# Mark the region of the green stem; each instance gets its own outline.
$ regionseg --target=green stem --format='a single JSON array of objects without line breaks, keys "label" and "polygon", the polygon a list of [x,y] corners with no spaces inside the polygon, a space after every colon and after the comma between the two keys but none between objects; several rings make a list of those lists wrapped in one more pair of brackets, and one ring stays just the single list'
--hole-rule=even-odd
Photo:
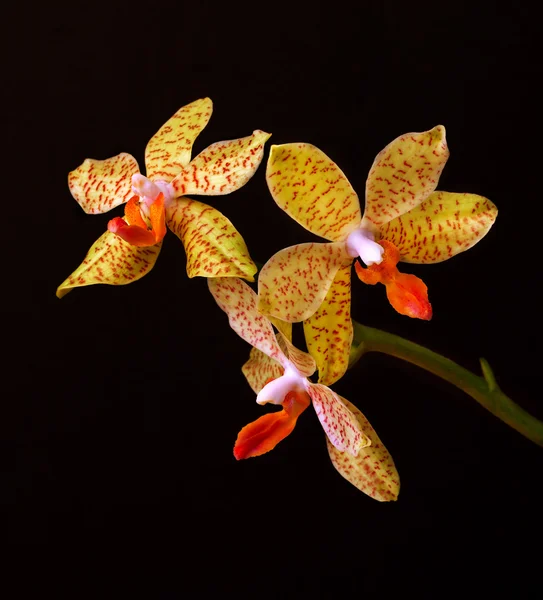
[{"label": "green stem", "polygon": [[426,348],[395,335],[354,322],[354,337],[349,364],[349,369],[359,360],[364,353],[373,351],[385,353],[407,361],[425,369],[463,390],[494,415],[523,435],[537,444],[543,447],[543,423],[528,413],[514,402],[500,390],[488,363],[484,358],[480,359],[483,377],[478,376],[448,359]]}]

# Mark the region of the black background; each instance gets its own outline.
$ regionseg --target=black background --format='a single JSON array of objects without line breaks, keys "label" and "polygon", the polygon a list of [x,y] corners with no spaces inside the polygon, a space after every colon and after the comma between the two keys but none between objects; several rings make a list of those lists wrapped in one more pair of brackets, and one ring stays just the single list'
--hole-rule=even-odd
[{"label": "black background", "polygon": [[[179,107],[206,95],[214,101],[213,117],[194,145],[195,154],[215,141],[246,136],[258,128],[274,134],[268,144],[304,141],[316,144],[340,165],[361,197],[374,155],[399,134],[445,124],[451,153],[438,189],[479,193],[495,201],[501,213],[482,244],[442,265],[405,267],[426,281],[435,313],[430,324],[399,317],[385,301],[384,290],[353,281],[353,317],[419,342],[477,372],[479,356],[487,357],[503,390],[531,413],[543,419],[539,388],[540,277],[537,211],[540,199],[541,75],[536,25],[520,3],[359,3],[356,11],[341,3],[150,3],[141,8],[133,4],[19,6],[5,21],[4,148],[3,191],[4,239],[4,392],[0,410],[3,538],[26,568],[18,585],[39,584],[44,591],[70,584],[73,598],[82,596],[109,574],[122,587],[102,587],[95,597],[118,596],[149,583],[149,598],[249,597],[336,597],[373,591],[386,598],[404,592],[427,598],[511,591],[524,598],[536,593],[541,557],[540,493],[543,451],[480,408],[470,397],[419,369],[385,355],[369,354],[333,388],[363,410],[393,455],[403,483],[398,503],[381,505],[360,493],[337,474],[328,459],[323,432],[313,411],[306,411],[293,434],[267,456],[236,463],[231,450],[239,428],[263,414],[239,371],[250,347],[232,332],[201,279],[187,279],[182,244],[169,233],[154,271],[138,282],[124,287],[91,286],[57,300],[55,288],[76,268],[113,215],[86,216],[68,192],[67,174],[87,157],[105,158],[126,150],[142,165],[146,141]],[[267,192],[263,166],[243,189],[230,196],[201,199],[222,211],[242,233],[254,259],[262,262],[282,247],[315,239],[278,209]]]}]

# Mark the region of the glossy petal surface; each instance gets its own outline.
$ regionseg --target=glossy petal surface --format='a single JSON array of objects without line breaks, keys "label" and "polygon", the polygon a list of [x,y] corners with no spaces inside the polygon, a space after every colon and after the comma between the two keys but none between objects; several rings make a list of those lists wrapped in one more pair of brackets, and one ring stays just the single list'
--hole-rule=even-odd
[{"label": "glossy petal surface", "polygon": [[329,386],[341,378],[347,369],[349,357],[353,336],[353,328],[350,314],[351,300],[351,264],[339,269],[331,286],[323,302],[317,311],[303,323],[305,337],[309,353],[314,357],[319,373],[319,383]]},{"label": "glossy petal surface", "polygon": [[134,157],[126,153],[122,153],[113,157],[103,160],[87,159],[76,169],[68,174],[68,183],[71,194],[87,214],[98,214],[106,212],[128,201],[133,195],[131,188],[131,176],[139,172],[138,163]]},{"label": "glossy petal surface", "polygon": [[284,368],[277,361],[271,358],[256,348],[252,348],[250,354],[250,359],[242,366],[242,371],[253,391],[258,394],[261,390],[269,381],[283,376]]},{"label": "glossy petal surface", "polygon": [[380,231],[380,237],[392,242],[400,250],[401,261],[415,263],[438,263],[470,248],[485,236],[497,217],[497,208],[491,201],[479,195],[442,192],[434,192],[429,198],[407,213],[386,224]]},{"label": "glossy petal surface", "polygon": [[340,243],[306,243],[283,249],[270,258],[261,271],[258,279],[259,311],[289,322],[299,322],[310,317],[322,303],[339,268],[353,260],[346,254],[344,244]]},{"label": "glossy petal surface", "polygon": [[339,450],[356,456],[363,447],[368,445],[372,442],[363,432],[361,425],[355,416],[347,407],[341,398],[326,386],[319,384],[310,384],[307,390],[312,400],[316,413],[330,442]]},{"label": "glossy petal surface", "polygon": [[60,298],[76,287],[81,287],[96,284],[123,285],[130,283],[144,276],[153,268],[161,248],[161,244],[143,248],[132,246],[113,233],[106,231],[91,247],[82,263],[57,289],[57,296]]},{"label": "glossy petal surface", "polygon": [[318,148],[310,144],[298,143],[272,146],[267,166],[266,176],[269,189],[278,206],[304,227],[313,233],[332,241],[341,241],[361,223],[361,212],[358,197],[344,174],[334,162]]},{"label": "glossy petal surface", "polygon": [[254,291],[241,279],[233,277],[208,279],[208,286],[219,307],[228,315],[230,325],[238,335],[254,347],[258,349],[271,358],[286,366],[286,359],[277,342],[274,330],[269,320],[257,311],[257,297]]},{"label": "glossy petal surface", "polygon": [[262,161],[265,142],[272,135],[257,129],[248,137],[214,143],[199,154],[172,182],[177,197],[188,194],[205,195],[221,195],[228,194],[242,187],[253,175]]},{"label": "glossy petal surface", "polygon": [[413,133],[402,135],[384,148],[377,156],[370,171],[366,185],[366,202],[363,222],[364,226],[375,231],[386,223],[410,210],[428,198],[437,186],[439,178],[449,155],[444,126],[438,126],[429,131],[421,133]]},{"label": "glossy petal surface", "polygon": [[193,143],[210,119],[213,107],[210,98],[203,98],[181,108],[170,118],[148,142],[145,152],[145,158],[147,177],[152,180],[162,180],[168,182],[175,178],[190,161]]},{"label": "glossy petal surface", "polygon": [[187,259],[187,272],[189,277],[201,276],[206,277],[241,277],[253,282],[257,267],[253,262],[243,238],[228,219],[214,208],[195,200],[180,198],[167,208],[166,217],[168,226],[181,240],[185,248]]},{"label": "glossy petal surface", "polygon": [[391,456],[364,415],[351,403],[343,397],[342,400],[356,417],[364,433],[371,441],[371,445],[362,448],[355,458],[346,452],[341,452],[327,439],[327,444],[330,457],[334,466],[341,475],[360,490],[378,501],[390,501],[398,499],[400,485],[399,476]]}]

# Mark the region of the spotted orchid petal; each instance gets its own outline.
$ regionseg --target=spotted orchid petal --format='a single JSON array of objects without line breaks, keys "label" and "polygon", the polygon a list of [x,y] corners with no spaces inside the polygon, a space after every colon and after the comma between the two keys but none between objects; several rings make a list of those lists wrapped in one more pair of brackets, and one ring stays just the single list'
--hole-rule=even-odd
[{"label": "spotted orchid petal", "polygon": [[353,336],[353,328],[350,314],[351,296],[351,264],[339,269],[331,286],[322,304],[314,314],[304,321],[303,325],[308,351],[315,360],[319,373],[319,383],[329,386],[341,378],[347,369]]},{"label": "spotted orchid petal", "polygon": [[267,383],[282,376],[285,370],[280,363],[265,354],[256,348],[251,348],[249,360],[242,366],[242,371],[253,391],[258,394]]},{"label": "spotted orchid petal", "polygon": [[269,320],[257,311],[257,295],[244,281],[235,277],[208,278],[208,285],[211,293],[219,306],[228,316],[230,325],[239,336],[253,346],[281,364],[285,369],[289,363],[279,346],[272,326]]},{"label": "spotted orchid petal", "polygon": [[392,458],[375,431],[363,414],[351,403],[344,398],[340,398],[356,417],[364,433],[372,443],[361,449],[356,458],[346,452],[341,452],[327,439],[327,444],[329,455],[334,466],[339,473],[362,492],[379,501],[393,501],[397,499],[399,493],[400,483],[399,476]]},{"label": "spotted orchid petal", "polygon": [[210,277],[241,277],[253,282],[257,267],[253,262],[243,238],[228,219],[214,208],[200,202],[186,198],[180,198],[166,208],[166,219],[168,226],[180,239],[184,245],[187,258],[187,273],[190,278],[197,276]]},{"label": "spotted orchid petal", "polygon": [[301,376],[308,377],[312,375],[316,370],[316,363],[313,357],[309,354],[297,348],[280,332],[276,336],[280,347],[285,355],[298,371]]},{"label": "spotted orchid petal", "polygon": [[222,195],[231,193],[245,185],[255,172],[262,161],[265,142],[270,138],[271,134],[256,129],[252,135],[247,137],[214,143],[203,151],[171,182],[177,197],[188,194],[203,195]]},{"label": "spotted orchid petal", "polygon": [[339,268],[352,262],[352,258],[347,255],[344,243],[305,243],[283,249],[270,258],[260,271],[258,279],[259,309],[262,313],[290,322],[298,322],[309,318],[318,308],[326,296]]},{"label": "spotted orchid petal", "polygon": [[470,248],[483,238],[489,230],[497,217],[497,208],[490,200],[475,194],[450,193],[446,192],[434,192],[429,198],[413,209],[387,223],[380,231],[380,237],[392,243],[398,248],[402,262],[421,263],[438,263]]},{"label": "spotted orchid petal", "polygon": [[133,195],[131,184],[132,175],[139,173],[138,163],[134,157],[126,153],[122,153],[104,160],[87,159],[76,169],[68,174],[68,183],[71,194],[87,214],[99,214],[104,213],[128,201]]},{"label": "spotted orchid petal", "polygon": [[145,160],[147,176],[150,180],[160,180],[168,182],[175,178],[190,161],[192,148],[194,141],[207,124],[211,116],[213,107],[212,102],[209,98],[203,98],[195,101],[179,109],[159,130],[148,142],[145,152]]},{"label": "spotted orchid petal", "polygon": [[96,284],[123,285],[133,282],[147,274],[154,266],[161,248],[161,243],[148,247],[137,247],[126,242],[116,234],[106,231],[92,246],[81,264],[58,288],[56,293],[57,297],[61,298],[74,288]]},{"label": "spotted orchid petal", "polygon": [[344,174],[336,164],[318,148],[310,144],[302,143],[272,145],[267,166],[266,178],[271,194],[278,206],[304,227],[313,233],[331,241],[342,241],[361,223],[361,212],[358,197]]},{"label": "spotted orchid petal", "polygon": [[449,155],[446,140],[445,128],[439,125],[426,132],[405,134],[399,137],[385,147],[377,156],[370,171],[366,185],[366,203],[362,224],[367,230],[375,231],[393,219],[409,211],[428,198],[437,187],[438,181]]},{"label": "spotted orchid petal", "polygon": [[353,413],[347,407],[342,398],[325,385],[309,383],[307,389],[320,422],[329,440],[336,449],[342,452],[346,452],[356,457],[361,449],[369,445],[371,441],[364,432],[361,425]]}]

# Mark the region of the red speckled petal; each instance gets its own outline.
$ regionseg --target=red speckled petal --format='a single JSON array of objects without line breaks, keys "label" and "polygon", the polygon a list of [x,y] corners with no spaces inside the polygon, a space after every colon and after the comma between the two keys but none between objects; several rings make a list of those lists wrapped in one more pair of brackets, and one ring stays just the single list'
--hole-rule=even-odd
[{"label": "red speckled petal", "polygon": [[350,314],[351,302],[351,264],[339,269],[325,299],[317,311],[303,323],[306,342],[308,350],[316,361],[319,374],[319,383],[329,386],[341,378],[347,369],[353,336],[353,328]]},{"label": "red speckled petal", "polygon": [[428,199],[407,213],[394,219],[381,229],[380,237],[393,243],[400,250],[401,261],[415,263],[438,263],[470,248],[485,236],[495,221],[498,212],[496,206],[489,200],[479,195],[442,192],[434,192]]},{"label": "red speckled petal", "polygon": [[361,425],[355,416],[344,403],[343,399],[326,386],[319,384],[310,384],[307,390],[313,402],[314,407],[321,424],[331,443],[339,450],[357,456],[360,450],[371,443],[363,431]]},{"label": "red speckled petal", "polygon": [[315,361],[311,355],[297,348],[280,332],[278,332],[276,337],[283,352],[296,368],[303,377],[310,377],[316,370],[316,365]]},{"label": "red speckled petal", "polygon": [[214,208],[200,202],[186,198],[180,198],[167,208],[166,217],[168,226],[181,240],[185,248],[187,259],[187,272],[189,277],[201,276],[206,277],[241,277],[253,282],[257,267],[253,262],[243,238],[228,219]]},{"label": "red speckled petal", "polygon": [[366,228],[376,231],[386,223],[410,210],[428,198],[437,186],[439,178],[449,156],[444,126],[437,126],[431,130],[421,133],[412,133],[401,136],[389,144],[377,155],[369,174],[366,186],[366,202],[363,223]]},{"label": "red speckled petal", "polygon": [[284,374],[284,368],[277,361],[271,358],[256,348],[252,348],[250,354],[250,359],[242,366],[242,371],[254,392],[258,394],[265,385],[271,380],[276,379]]},{"label": "red speckled petal", "polygon": [[91,247],[82,263],[59,287],[56,295],[60,298],[76,287],[81,287],[96,284],[123,285],[133,282],[147,274],[154,266],[161,248],[161,243],[154,246],[142,248],[131,245],[113,233],[106,231]]},{"label": "red speckled petal", "polygon": [[339,268],[352,262],[352,258],[348,256],[343,243],[306,243],[283,249],[270,258],[261,270],[258,280],[259,300],[259,311],[289,322],[300,322],[310,317],[321,305]]},{"label": "red speckled petal", "polygon": [[179,109],[159,130],[151,139],[147,145],[145,153],[145,160],[148,178],[152,180],[161,180],[169,182],[177,176],[190,161],[193,143],[199,134],[207,124],[211,116],[213,107],[210,98],[203,98],[195,101]]},{"label": "red speckled petal", "polygon": [[400,487],[399,476],[391,456],[364,415],[351,403],[343,397],[342,400],[356,417],[364,433],[371,441],[371,445],[361,449],[356,458],[345,452],[341,452],[327,439],[328,451],[333,464],[339,473],[362,492],[379,501],[392,501],[397,499]]},{"label": "red speckled petal", "polygon": [[254,291],[241,279],[233,277],[226,278],[208,278],[208,284],[210,291],[221,309],[227,313],[230,325],[238,335],[254,347],[258,349],[271,358],[279,362],[286,368],[286,358],[279,346],[272,326],[269,320],[257,311],[257,297]]},{"label": "red speckled petal", "polygon": [[310,144],[299,143],[272,145],[268,161],[266,176],[269,189],[278,206],[304,227],[315,234],[333,241],[342,241],[361,223],[361,212],[358,197],[344,174],[334,162],[318,148]]},{"label": "red speckled petal", "polygon": [[122,153],[114,157],[103,160],[87,159],[76,169],[68,174],[68,184],[72,195],[87,214],[98,214],[106,212],[128,201],[133,195],[131,188],[131,176],[139,172],[138,163],[134,157],[126,153]]},{"label": "red speckled petal", "polygon": [[172,182],[177,197],[188,194],[205,195],[222,195],[231,193],[245,185],[255,172],[260,164],[263,157],[265,141],[272,135],[256,129],[252,135],[244,138],[219,142],[213,144],[200,153]]}]

